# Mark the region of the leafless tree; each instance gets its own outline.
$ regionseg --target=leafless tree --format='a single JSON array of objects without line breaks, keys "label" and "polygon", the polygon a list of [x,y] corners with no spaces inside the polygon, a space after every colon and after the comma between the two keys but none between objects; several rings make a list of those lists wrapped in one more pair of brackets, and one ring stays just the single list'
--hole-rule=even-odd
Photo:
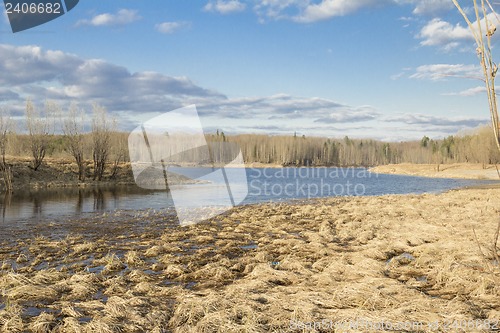
[{"label": "leafless tree", "polygon": [[[114,132],[111,138],[111,150],[110,157],[112,161],[111,178],[115,178],[118,172],[120,163],[125,161],[128,155],[127,154],[128,151],[127,146],[127,133]],[[118,124],[114,120],[113,127],[115,130]]]},{"label": "leafless tree", "polygon": [[32,168],[36,171],[41,165],[44,159],[50,143],[50,138],[53,133],[54,127],[53,117],[51,115],[55,114],[55,110],[59,107],[53,102],[46,102],[45,107],[45,114],[42,114],[36,110],[31,100],[29,98],[26,103],[26,120],[30,141],[30,148],[33,159],[33,164]]},{"label": "leafless tree", "polygon": [[68,114],[63,123],[63,131],[66,138],[66,149],[74,158],[78,168],[78,177],[80,181],[85,181],[85,159],[84,161],[85,138],[84,134],[85,128],[84,129],[85,123],[84,111],[78,109],[76,105],[72,103],[70,106]]},{"label": "leafless tree", "polygon": [[3,175],[3,179],[6,191],[11,192],[13,188],[12,181],[12,171],[11,166],[7,164],[6,159],[6,154],[7,144],[9,139],[9,135],[13,128],[12,123],[10,116],[6,115],[5,110],[1,109],[0,112],[0,152],[1,156],[0,169]]},{"label": "leafless tree", "polygon": [[93,108],[92,131],[91,135],[92,139],[92,152],[94,169],[93,180],[101,181],[104,175],[105,168],[110,152],[112,126],[113,126],[112,122],[107,118],[105,109],[94,103]]}]

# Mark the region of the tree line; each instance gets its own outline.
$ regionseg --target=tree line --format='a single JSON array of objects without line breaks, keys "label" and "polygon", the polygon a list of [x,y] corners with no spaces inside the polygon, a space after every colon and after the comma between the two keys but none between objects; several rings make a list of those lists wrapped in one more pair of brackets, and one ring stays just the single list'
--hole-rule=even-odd
[{"label": "tree line", "polygon": [[[278,135],[274,136],[253,134],[227,135],[221,131],[205,135],[209,143],[207,156],[222,162],[227,163],[238,154],[241,149],[245,163],[278,164],[284,166],[372,166],[395,163],[430,163],[435,164],[465,162],[488,164],[497,164],[500,160],[500,156],[490,128],[484,127],[471,132],[436,140],[425,136],[421,140],[400,142],[386,142],[368,139],[354,139],[346,136],[342,139],[292,135]],[[46,102],[42,110],[36,108],[31,100],[27,99],[23,127],[15,126],[13,120],[4,109],[0,114],[0,171],[7,189],[12,186],[12,165],[8,160],[13,157],[30,156],[30,167],[35,171],[39,169],[47,156],[58,158],[72,158],[77,166],[78,180],[83,181],[88,177],[98,181],[102,180],[107,169],[111,178],[115,176],[119,163],[129,161],[127,145],[128,133],[118,131],[118,123],[108,115],[103,107],[97,104],[92,105],[90,113],[72,104],[64,111],[54,102]]]},{"label": "tree line", "polygon": [[386,164],[409,163],[423,164],[460,163],[464,162],[488,164],[497,164],[500,160],[500,156],[491,133],[491,129],[484,127],[471,133],[451,136],[438,140],[433,140],[426,136],[417,141],[393,142],[386,142],[368,139],[353,139],[346,136],[342,139],[299,136],[295,135],[291,136],[241,135],[227,137],[223,140],[237,143],[241,148],[245,162],[249,163],[255,162],[279,164],[285,166],[373,166]]}]

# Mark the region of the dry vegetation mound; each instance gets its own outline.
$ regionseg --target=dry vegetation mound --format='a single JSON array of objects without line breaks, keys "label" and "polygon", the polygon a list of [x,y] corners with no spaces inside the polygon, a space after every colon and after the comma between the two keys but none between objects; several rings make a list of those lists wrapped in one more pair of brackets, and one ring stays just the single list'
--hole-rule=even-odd
[{"label": "dry vegetation mound", "polygon": [[[356,321],[423,323],[414,331],[437,332],[426,325],[429,321],[472,320],[495,322],[500,319],[500,267],[490,254],[491,234],[496,228],[499,210],[500,190],[489,189],[453,191],[439,195],[415,195],[324,199],[286,204],[269,204],[241,207],[208,222],[184,228],[176,227],[163,213],[151,211],[128,215],[123,212],[70,222],[64,226],[54,223],[53,230],[39,229],[35,238],[19,232],[18,239],[2,240],[0,286],[3,307],[0,311],[0,327],[6,332],[257,332],[333,331],[301,327],[297,323]],[[472,229],[474,227],[485,256],[480,254]],[[478,326],[466,331],[491,331],[485,326]],[[351,332],[370,331],[367,327],[360,326]]]}]

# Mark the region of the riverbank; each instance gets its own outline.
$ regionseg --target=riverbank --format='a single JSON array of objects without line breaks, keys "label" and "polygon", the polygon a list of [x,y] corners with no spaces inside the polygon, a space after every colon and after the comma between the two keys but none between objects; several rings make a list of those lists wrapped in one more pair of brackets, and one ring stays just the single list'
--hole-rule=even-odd
[{"label": "riverbank", "polygon": [[383,174],[393,174],[425,177],[436,178],[457,178],[462,179],[499,180],[500,178],[495,165],[488,165],[469,163],[441,164],[417,164],[403,163],[401,164],[395,164],[383,165],[371,168],[370,169],[371,172]]},{"label": "riverbank", "polygon": [[414,325],[398,331],[438,332],[454,326],[471,332],[490,331],[500,321],[500,268],[491,251],[492,237],[498,224],[499,189],[474,189],[452,191],[443,194],[401,195],[320,199],[288,203],[273,203],[238,207],[207,222],[187,227],[177,227],[172,217],[158,211],[129,212],[123,211],[67,221],[52,220],[48,226],[44,224],[5,226],[0,250],[0,325],[3,331],[120,332],[244,332],[300,332],[313,325],[332,325],[351,322],[358,327],[341,331],[366,332],[383,322],[395,325]]},{"label": "riverbank", "polygon": [[[13,172],[13,184],[14,190],[68,187],[107,186],[122,185],[136,185],[130,163],[126,162],[119,163],[113,172],[113,167],[108,165],[102,181],[94,181],[91,174],[92,166],[92,161],[86,161],[87,176],[84,181],[78,181],[77,167],[73,160],[60,158],[46,158],[40,168],[36,171],[31,168],[31,159],[27,157],[16,157],[8,156],[7,160]],[[452,178],[492,180],[498,180],[499,176],[494,165],[471,164],[464,163],[460,164],[442,164],[438,166],[433,164],[393,164],[374,167],[369,170],[374,173],[407,175],[437,178]],[[141,184],[149,184],[154,188],[164,186],[163,175],[156,172],[143,174],[152,179],[141,179]],[[276,164],[251,163],[247,164],[230,165],[227,167],[266,168],[283,168]],[[171,183],[184,184],[195,183],[197,182],[174,173],[168,174]],[[0,191],[4,188],[3,181],[0,181]]]},{"label": "riverbank", "polygon": [[[8,157],[8,163],[12,171],[12,181],[14,191],[29,189],[59,188],[64,187],[90,187],[95,186],[99,187],[114,186],[136,186],[130,162],[124,162],[118,163],[115,167],[108,165],[105,171],[103,179],[100,181],[92,179],[92,161],[86,161],[85,165],[86,173],[85,179],[81,182],[78,178],[78,169],[76,164],[72,159],[54,158],[45,158],[43,164],[35,171],[32,167],[31,159],[27,157]],[[141,183],[152,188],[163,188],[165,184],[162,170],[149,169],[141,175]],[[198,182],[174,173],[168,172],[169,184],[189,184]],[[0,189],[4,191],[4,185],[1,173],[0,174]]]}]

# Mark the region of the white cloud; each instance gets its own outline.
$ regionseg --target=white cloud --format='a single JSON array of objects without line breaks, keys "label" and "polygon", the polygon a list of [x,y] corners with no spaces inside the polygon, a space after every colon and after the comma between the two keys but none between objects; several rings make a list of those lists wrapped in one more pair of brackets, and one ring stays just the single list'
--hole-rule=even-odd
[{"label": "white cloud", "polygon": [[489,122],[489,118],[475,118],[459,116],[455,117],[448,117],[436,116],[421,114],[409,114],[407,113],[385,119],[389,122],[399,122],[411,125],[426,125],[448,127],[454,127],[473,128],[478,126]]},{"label": "white cloud", "polygon": [[[420,44],[424,46],[436,46],[446,51],[449,51],[461,45],[462,41],[474,41],[473,34],[466,25],[458,24],[453,25],[449,22],[443,20],[439,18],[434,18],[425,25],[417,35],[416,37],[422,39]],[[489,27],[492,25],[498,26],[500,22],[497,15],[490,13],[488,15]],[[485,33],[486,29],[485,19],[481,19],[481,25],[482,33]],[[475,32],[477,33],[478,20],[471,22]],[[498,35],[498,33],[493,36],[494,40]]]},{"label": "white cloud", "polygon": [[82,25],[101,26],[107,26],[126,25],[141,19],[136,10],[122,9],[115,14],[107,13],[100,14],[95,16],[89,20],[86,19],[78,21],[76,25],[78,26]]},{"label": "white cloud", "polygon": [[[420,115],[404,115],[384,120],[382,112],[372,106],[347,105],[328,98],[295,96],[286,94],[248,97],[228,97],[222,93],[201,87],[187,77],[175,77],[156,72],[131,72],[125,67],[98,59],[85,59],[75,55],[59,51],[45,50],[37,46],[17,46],[0,44],[0,106],[8,105],[9,109],[22,117],[26,97],[30,96],[37,103],[51,98],[65,109],[70,102],[76,102],[84,107],[93,102],[99,103],[120,119],[121,128],[126,130],[136,127],[138,123],[156,115],[187,105],[196,104],[206,128],[230,128],[232,133],[256,133],[291,134],[295,131],[309,135],[371,137],[408,135],[418,137],[430,132],[436,135],[451,134],[462,128],[473,127],[488,120],[454,117],[450,118]],[[459,65],[431,65],[428,69],[422,68],[417,72],[423,76],[441,71],[464,72],[475,70],[475,66]],[[393,130],[382,130],[394,126]]]},{"label": "white cloud", "polygon": [[392,80],[397,80],[403,77],[406,73],[404,72],[399,72],[399,73],[391,75],[390,78]]},{"label": "white cloud", "polygon": [[466,97],[470,96],[474,96],[478,94],[486,92],[486,88],[483,86],[479,86],[471,88],[458,92],[446,93],[442,95],[449,96],[462,96]]},{"label": "white cloud", "polygon": [[452,1],[448,0],[420,0],[416,1],[412,1],[417,4],[413,12],[414,14],[421,15],[436,15],[436,14],[454,7]]},{"label": "white cloud", "polygon": [[155,29],[159,32],[165,34],[171,34],[183,28],[191,26],[189,22],[164,22],[159,24],[155,25]]},{"label": "white cloud", "polygon": [[362,8],[387,3],[387,1],[373,0],[323,0],[319,3],[308,4],[300,15],[294,17],[293,19],[298,22],[303,22],[305,23],[314,22],[327,19],[338,16],[344,16],[352,13]]},{"label": "white cloud", "polygon": [[223,14],[227,14],[236,12],[240,12],[245,10],[246,6],[245,4],[237,0],[217,0],[215,1],[209,1],[204,7],[204,11],[217,12]]},{"label": "white cloud", "polygon": [[[318,1],[308,0],[258,0],[254,8],[261,20],[270,19],[287,19],[302,23],[310,23],[351,14],[365,8],[370,8],[388,5],[415,5],[413,13],[417,15],[435,15],[453,7],[451,0],[322,0]],[[406,20],[415,18],[403,17]]]},{"label": "white cloud", "polygon": [[[310,0],[262,0],[256,2],[258,3],[254,6],[254,10],[257,14],[261,22],[268,18],[273,20],[282,19],[290,19],[293,15],[297,15],[299,11],[307,6]],[[289,9],[294,10],[294,14],[288,13]]]},{"label": "white cloud", "polygon": [[466,40],[473,40],[473,36],[469,29],[459,24],[453,25],[438,18],[435,18],[428,22],[421,30],[417,37],[423,39],[420,44],[424,46],[438,46],[446,50],[451,50],[459,45],[459,41]]},{"label": "white cloud", "polygon": [[128,110],[132,112],[140,110],[159,111],[179,107],[185,100],[208,100],[213,98],[224,99],[223,95],[203,88],[184,77],[173,77],[154,72],[142,72],[130,73],[127,68],[97,59],[83,59],[77,56],[59,51],[47,51],[37,46],[24,46],[20,47],[0,44],[0,73],[0,88],[6,88],[13,92],[9,96],[19,96],[20,100],[28,96],[32,96],[34,100],[43,100],[47,98],[53,98],[63,104],[69,101],[73,101],[85,103],[92,101],[98,102],[113,111]]},{"label": "white cloud", "polygon": [[481,79],[481,72],[479,67],[475,65],[453,64],[432,64],[428,65],[418,66],[414,74],[410,75],[410,78],[415,79],[443,80],[448,77],[461,77],[477,79]]},{"label": "white cloud", "polygon": [[22,110],[24,97],[31,96],[34,101],[42,101],[49,98],[65,106],[71,101],[83,104],[98,102],[110,111],[128,115],[130,119],[157,112],[165,112],[185,105],[196,104],[201,115],[217,124],[234,121],[236,127],[252,124],[257,128],[266,124],[273,124],[290,121],[290,126],[305,127],[331,126],[332,123],[358,123],[375,119],[380,114],[374,108],[367,106],[356,107],[339,103],[330,99],[315,97],[301,97],[284,94],[258,97],[228,97],[223,94],[198,86],[187,77],[172,77],[156,72],[130,72],[127,68],[98,59],[84,59],[77,56],[59,51],[44,50],[37,46],[16,46],[0,44],[0,73],[0,101],[17,105]]}]

